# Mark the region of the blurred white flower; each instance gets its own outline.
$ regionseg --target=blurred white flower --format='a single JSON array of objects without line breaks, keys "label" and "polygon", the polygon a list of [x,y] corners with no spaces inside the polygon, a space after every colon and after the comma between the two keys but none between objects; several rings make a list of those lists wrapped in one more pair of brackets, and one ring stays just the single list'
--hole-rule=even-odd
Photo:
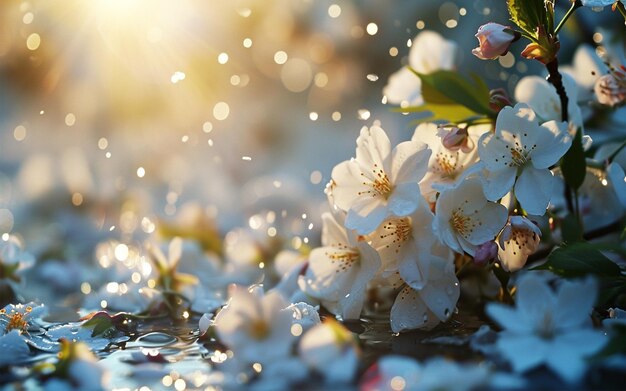
[{"label": "blurred white flower", "polygon": [[302,338],[299,345],[299,356],[311,369],[316,371],[322,375],[327,383],[346,383],[353,380],[358,366],[359,351],[355,336],[340,323],[332,319],[327,319],[324,323],[318,324],[308,331]]},{"label": "blurred white flower", "polygon": [[359,317],[365,298],[367,284],[379,270],[381,263],[380,258],[376,251],[364,240],[351,231],[347,231],[330,213],[325,213],[322,217],[323,221],[322,240],[323,247],[314,249],[309,256],[310,261],[305,275],[300,277],[299,282],[300,288],[307,294],[320,300],[325,307],[330,311],[341,316],[345,319],[355,319]]},{"label": "blurred white flower", "polygon": [[[525,76],[516,84],[515,93],[515,99],[520,103],[524,103],[530,107],[535,113],[539,122],[543,122],[552,121],[561,122],[561,101],[555,89],[550,83],[540,76]],[[573,124],[577,127],[581,127],[583,123],[581,110],[578,104],[578,88],[576,83],[572,77],[567,74],[563,74],[563,84],[568,97],[568,110],[569,122]]]},{"label": "blurred white flower", "polygon": [[525,265],[529,255],[534,253],[540,241],[541,231],[534,223],[525,217],[521,216],[511,216],[506,226],[505,226],[498,239],[498,257],[504,270],[511,272],[517,271]]},{"label": "blurred white flower", "polygon": [[506,107],[498,114],[495,133],[485,133],[479,141],[478,151],[485,168],[483,177],[484,191],[486,198],[493,201],[501,198],[514,188],[514,193],[523,208],[530,214],[543,215],[552,197],[555,181],[549,167],[557,163],[570,147],[572,139],[564,124],[553,121],[538,125],[534,111],[524,104],[518,104],[514,107]]},{"label": "blurred white flower", "polygon": [[22,243],[15,235],[9,235],[7,239],[0,239],[0,280],[7,278],[15,281],[19,281],[21,272],[23,272],[34,264],[35,260],[34,256],[24,250]]},{"label": "blurred white flower", "polygon": [[[425,74],[429,74],[439,70],[450,70],[454,68],[456,60],[457,46],[455,42],[444,39],[441,35],[436,32],[427,30],[418,34],[412,43],[409,58],[408,65],[419,73]],[[403,68],[391,75],[387,84],[383,89],[383,93],[389,103],[405,106],[416,106],[424,103],[421,91],[421,79],[406,67]]]},{"label": "blurred white flower", "polygon": [[361,234],[368,234],[377,228],[388,215],[405,216],[416,210],[420,197],[418,182],[424,177],[431,151],[424,144],[413,141],[402,142],[392,150],[389,139],[384,130],[376,126],[370,128],[364,127],[357,139],[356,158],[341,163],[333,168],[332,177],[334,183],[333,198],[336,206],[347,212],[345,227],[356,230]]},{"label": "blurred white flower", "polygon": [[[383,357],[365,373],[361,386],[361,391],[395,391],[399,390],[412,391],[442,391],[446,390],[463,391],[489,387],[491,374],[486,366],[467,364],[460,364],[438,357],[433,358],[422,364],[409,357],[389,355]],[[508,388],[513,388],[514,384],[510,383]]]},{"label": "blurred white flower", "polygon": [[610,73],[602,76],[596,81],[594,88],[595,95],[599,103],[603,105],[611,106],[611,107],[623,104],[626,100],[626,75],[615,72]]},{"label": "blurred white flower", "polygon": [[108,375],[90,350],[88,346],[80,342],[70,342],[67,340],[61,340],[61,350],[58,355],[59,361],[54,365],[55,369],[50,378],[44,385],[44,390],[58,390],[63,389],[68,390],[95,391],[104,390],[107,382]]},{"label": "blurred white flower", "polygon": [[437,200],[435,218],[433,222],[433,230],[442,242],[458,253],[466,252],[473,256],[477,246],[494,239],[506,223],[508,214],[507,209],[501,204],[488,201],[483,192],[483,188],[479,180],[475,178],[463,180],[452,187],[443,190]]},{"label": "blurred white flower", "polygon": [[292,320],[292,311],[281,311],[288,305],[279,293],[270,293],[263,295],[262,291],[257,289],[254,293],[242,287],[236,287],[228,303],[215,317],[214,324],[220,340],[233,351],[237,359],[249,363],[266,363],[284,357],[289,354],[294,338],[291,332]]},{"label": "blurred white flower", "polygon": [[504,329],[499,335],[496,345],[498,352],[511,364],[514,371],[520,373],[525,372],[540,365],[545,364],[567,382],[575,383],[584,375],[587,364],[585,358],[597,352],[609,341],[603,333],[592,328],[590,314],[597,297],[597,284],[591,279],[580,281],[563,281],[555,293],[550,287],[547,280],[531,272],[522,278],[517,285],[516,306],[511,307],[496,303],[490,303],[486,308],[487,314]]}]

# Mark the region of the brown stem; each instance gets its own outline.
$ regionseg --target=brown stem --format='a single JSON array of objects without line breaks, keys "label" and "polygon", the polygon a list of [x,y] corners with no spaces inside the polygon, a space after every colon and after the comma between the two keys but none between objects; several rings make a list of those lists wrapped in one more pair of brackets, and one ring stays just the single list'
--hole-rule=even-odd
[{"label": "brown stem", "polygon": [[553,58],[555,59],[546,64],[547,69],[549,73],[547,80],[549,82],[554,86],[558,95],[560,99],[561,105],[561,119],[565,122],[569,122],[568,115],[568,98],[563,84],[562,77],[558,69],[558,58]]}]

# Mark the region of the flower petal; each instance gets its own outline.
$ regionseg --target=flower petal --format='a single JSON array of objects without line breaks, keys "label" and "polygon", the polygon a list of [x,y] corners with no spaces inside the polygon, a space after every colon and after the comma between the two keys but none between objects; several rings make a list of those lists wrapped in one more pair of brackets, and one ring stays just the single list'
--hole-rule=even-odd
[{"label": "flower petal", "polygon": [[388,208],[394,215],[402,217],[413,213],[417,208],[420,202],[423,201],[420,191],[419,185],[415,182],[413,183],[404,183],[396,186],[391,195],[388,201]]},{"label": "flower petal", "polygon": [[359,234],[364,235],[374,231],[384,220],[388,214],[388,209],[384,202],[379,198],[371,198],[369,199],[362,199],[355,202],[349,210],[345,222],[346,228],[356,230]]},{"label": "flower petal", "polygon": [[556,180],[550,170],[546,169],[539,170],[529,166],[526,166],[517,180],[514,191],[515,195],[520,203],[522,208],[524,208],[528,214],[542,216],[545,212],[553,195],[553,191]]},{"label": "flower petal", "polygon": [[413,182],[418,183],[424,176],[427,169],[430,156],[432,152],[426,144],[415,141],[406,141],[397,145],[392,152],[391,182],[396,185],[407,182]]},{"label": "flower petal", "polygon": [[514,371],[520,373],[531,369],[543,363],[552,352],[547,352],[545,343],[537,337],[531,334],[521,335],[505,332],[501,332],[497,341],[496,345],[499,351],[506,359],[511,364]]},{"label": "flower petal", "polygon": [[405,286],[396,298],[391,310],[390,320],[392,331],[396,333],[398,332],[420,328],[427,329],[431,329],[439,323],[438,319],[428,308],[424,302],[419,296],[418,292],[407,286]]},{"label": "flower petal", "polygon": [[516,178],[516,167],[506,167],[500,169],[491,171],[483,170],[480,177],[482,182],[485,196],[489,201],[496,201],[503,197],[512,189]]},{"label": "flower petal", "polygon": [[557,295],[557,301],[554,316],[554,320],[560,329],[566,330],[572,328],[578,328],[584,325],[590,325],[590,316],[597,297],[597,285],[593,279],[589,278],[582,281],[564,281],[559,288]]},{"label": "flower petal", "polygon": [[541,125],[536,141],[533,145],[534,149],[532,152],[532,165],[538,169],[545,169],[557,163],[562,156],[568,151],[572,143],[572,138],[567,129],[567,124],[564,122],[549,121]]}]

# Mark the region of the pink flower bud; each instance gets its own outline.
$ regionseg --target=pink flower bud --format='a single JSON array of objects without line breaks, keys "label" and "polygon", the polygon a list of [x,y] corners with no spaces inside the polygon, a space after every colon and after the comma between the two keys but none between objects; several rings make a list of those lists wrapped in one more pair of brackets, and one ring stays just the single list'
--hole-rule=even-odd
[{"label": "pink flower bud", "polygon": [[444,147],[452,151],[456,151],[460,149],[465,153],[469,153],[473,149],[474,145],[473,141],[469,137],[468,132],[466,128],[461,128],[454,126],[448,128],[445,126],[439,126],[438,136],[442,138],[442,143]]},{"label": "pink flower bud", "polygon": [[594,89],[597,100],[601,104],[611,106],[611,107],[622,104],[626,99],[626,77],[622,78],[619,77],[619,73],[615,72],[600,77],[596,82]]},{"label": "pink flower bud", "polygon": [[512,42],[520,38],[517,33],[509,27],[492,22],[481,26],[475,36],[479,39],[479,46],[471,51],[477,57],[484,60],[491,59],[495,59],[499,56],[506,54]]},{"label": "pink flower bud", "polygon": [[498,253],[498,245],[493,241],[489,241],[482,244],[477,247],[474,256],[474,263],[480,265],[484,265],[488,263],[488,262],[496,257]]},{"label": "pink flower bud", "polygon": [[489,104],[490,108],[496,112],[500,112],[504,107],[509,106],[514,106],[510,98],[506,92],[503,88],[499,88],[490,91]]}]

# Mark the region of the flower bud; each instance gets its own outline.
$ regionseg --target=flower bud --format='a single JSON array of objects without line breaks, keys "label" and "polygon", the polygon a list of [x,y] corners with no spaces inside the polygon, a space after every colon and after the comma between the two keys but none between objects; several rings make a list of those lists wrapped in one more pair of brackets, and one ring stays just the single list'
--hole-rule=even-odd
[{"label": "flower bud", "polygon": [[495,59],[499,56],[506,54],[512,42],[519,39],[519,34],[510,28],[496,23],[488,23],[481,26],[475,36],[479,41],[479,46],[471,51],[477,57],[484,60],[489,59]]},{"label": "flower bud", "polygon": [[510,98],[506,92],[503,88],[499,88],[490,91],[489,104],[490,108],[496,112],[500,112],[504,107],[509,106],[513,106],[513,103]]},{"label": "flower bud", "polygon": [[446,126],[440,126],[438,132],[438,136],[442,138],[442,143],[444,147],[452,151],[456,151],[460,149],[465,153],[469,153],[474,147],[474,143],[469,137],[468,132],[466,128],[461,128],[454,126],[450,126],[448,130]]},{"label": "flower bud", "polygon": [[594,89],[597,100],[601,104],[611,106],[611,107],[622,104],[626,99],[626,77],[620,79],[617,73],[610,73],[599,78],[596,82]]},{"label": "flower bud", "polygon": [[488,262],[496,257],[498,253],[498,245],[493,241],[489,241],[482,244],[477,247],[474,256],[474,263],[478,265],[484,265],[488,263]]}]

